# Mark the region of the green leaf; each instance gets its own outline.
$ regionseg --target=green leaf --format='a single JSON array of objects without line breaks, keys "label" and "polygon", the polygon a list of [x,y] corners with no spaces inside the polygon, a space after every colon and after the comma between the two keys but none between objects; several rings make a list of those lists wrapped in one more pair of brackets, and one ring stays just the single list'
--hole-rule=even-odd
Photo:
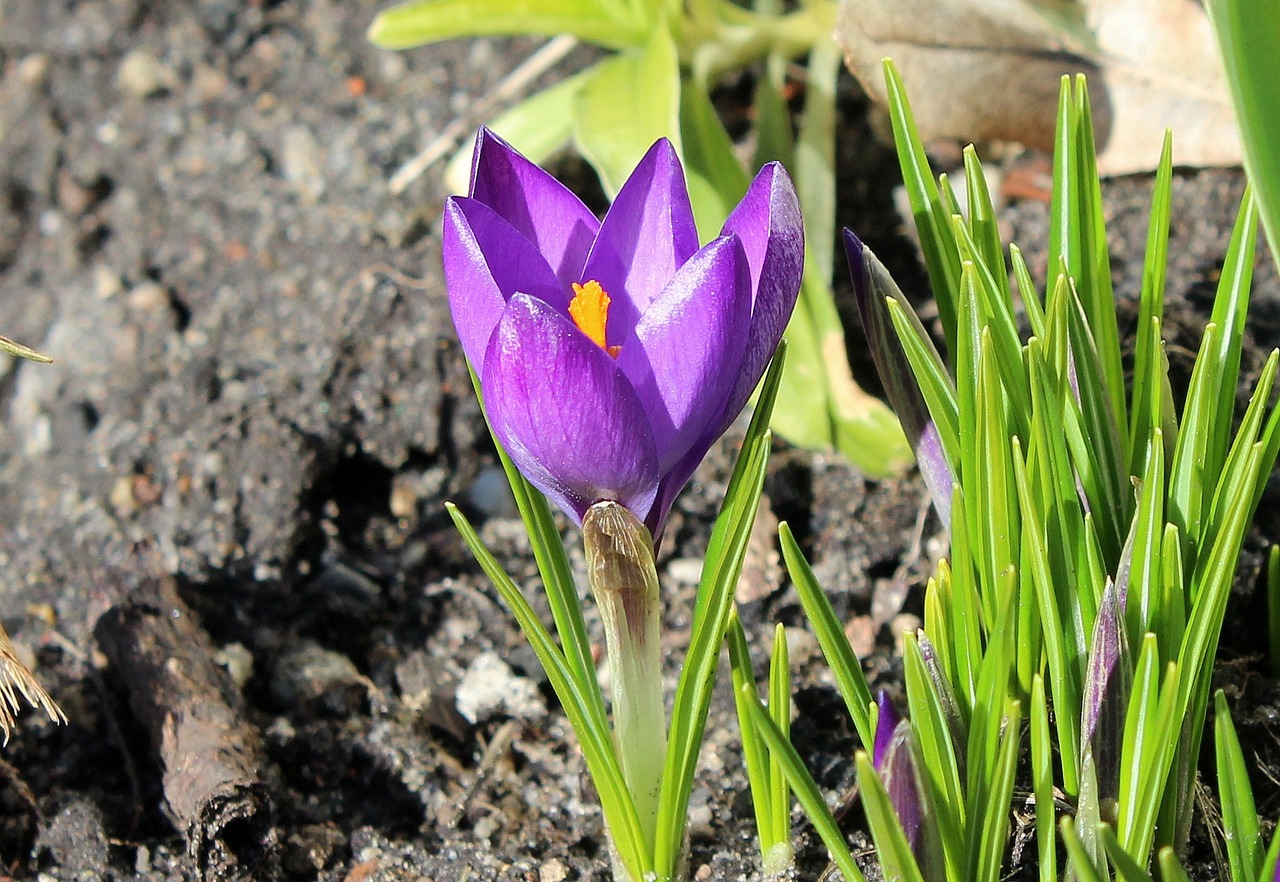
[{"label": "green leaf", "polygon": [[1252,192],[1247,187],[1233,231],[1215,297],[1214,306],[1210,321],[1217,325],[1221,334],[1216,352],[1210,354],[1220,362],[1219,390],[1215,397],[1216,410],[1210,428],[1210,438],[1206,461],[1206,474],[1216,474],[1225,455],[1235,401],[1234,391],[1237,387],[1244,331],[1254,267],[1257,235],[1257,212]]},{"label": "green leaf", "polygon": [[[792,706],[789,655],[784,626],[780,622],[776,627],[770,666],[769,689],[769,713],[780,733],[789,738]],[[790,840],[790,793],[786,780],[785,771],[780,761],[770,757],[772,812],[773,827],[772,843],[784,843]]]},{"label": "green leaf", "polygon": [[915,634],[905,632],[902,636],[904,670],[912,730],[919,757],[917,765],[928,797],[925,804],[927,812],[935,817],[947,866],[955,871],[964,865],[965,798],[960,776],[957,752],[960,748],[953,741],[946,711],[929,675]]},{"label": "green leaf", "polygon": [[1276,59],[1280,57],[1280,11],[1274,4],[1252,0],[1210,0],[1205,5],[1215,29],[1240,130],[1246,168],[1255,188],[1273,255],[1280,255],[1280,115],[1275,102]]},{"label": "green leaf", "polygon": [[856,756],[858,779],[868,823],[885,878],[899,882],[924,882],[922,874],[883,784],[865,751],[859,751]]},{"label": "green leaf", "polygon": [[[1160,850],[1158,854],[1158,862],[1163,882],[1192,882],[1179,861],[1175,850],[1169,846]],[[1267,880],[1259,880],[1259,882],[1271,882]]]},{"label": "green leaf", "polygon": [[733,595],[746,554],[751,529],[758,509],[772,437],[767,427],[778,389],[787,347],[780,346],[764,379],[761,392],[708,546],[694,610],[689,645],[674,697],[660,801],[653,864],[659,878],[674,877],[683,848],[688,805],[697,758],[700,751],[721,648],[733,607]]},{"label": "green leaf", "polygon": [[790,110],[782,94],[789,58],[776,52],[769,55],[765,63],[765,74],[760,79],[755,90],[753,103],[756,113],[757,141],[754,156],[753,167],[761,167],[771,161],[777,161],[788,167],[792,167],[794,154],[794,140]]},{"label": "green leaf", "polygon": [[[1029,486],[1017,438],[1012,441],[1013,448],[1012,465],[1019,501],[1023,538],[1020,568],[1031,575],[1043,624],[1044,650],[1050,674],[1051,690],[1056,707],[1077,708],[1081,706],[1080,664],[1061,618],[1058,605],[1059,601],[1042,532],[1043,522]],[[1069,794],[1077,793],[1078,783],[1076,764],[1080,749],[1079,716],[1073,713],[1057,713],[1055,719],[1063,770],[1064,787]],[[1032,707],[1034,724],[1035,703]]]},{"label": "green leaf", "polygon": [[828,665],[831,669],[838,689],[848,709],[862,744],[869,747],[875,744],[875,729],[868,711],[873,701],[859,662],[829,601],[815,577],[788,524],[784,522],[779,525],[779,537],[785,564]]},{"label": "green leaf", "polygon": [[1105,882],[1094,864],[1075,829],[1075,825],[1071,817],[1062,818],[1059,828],[1068,854],[1070,868],[1074,871],[1080,882]]},{"label": "green leaf", "polygon": [[1020,702],[1011,699],[1006,706],[1003,732],[1000,737],[996,763],[992,770],[992,776],[979,817],[972,819],[970,828],[977,834],[970,837],[970,854],[974,873],[966,877],[974,882],[998,882],[1010,818],[1009,806],[1012,799],[1020,742]]},{"label": "green leaf", "polygon": [[683,157],[690,197],[701,241],[708,241],[718,235],[726,218],[749,188],[750,178],[734,153],[732,143],[705,90],[693,82],[686,80],[681,90],[680,103],[680,133],[683,146]]},{"label": "green leaf", "polygon": [[[1108,825],[1099,825],[1099,834],[1108,857],[1116,870],[1118,878],[1124,882],[1153,882],[1152,878],[1134,858],[1122,849],[1113,829]],[[1141,859],[1145,865],[1147,858],[1144,854]]]},{"label": "green leaf", "polygon": [[512,613],[543,667],[573,727],[597,790],[613,844],[633,878],[642,878],[651,871],[639,818],[624,779],[611,731],[606,720],[596,715],[591,688],[577,679],[574,671],[523,595],[485,546],[467,518],[450,502],[446,507],[460,534]]},{"label": "green leaf", "polygon": [[1267,576],[1268,626],[1269,636],[1270,662],[1273,675],[1280,675],[1280,545],[1272,544],[1268,555]]},{"label": "green leaf", "polygon": [[751,694],[755,694],[755,681],[746,637],[736,612],[731,616],[726,638],[728,647],[743,756],[748,778],[760,849],[763,857],[774,842],[773,833],[775,822],[772,816],[771,775],[767,749],[751,719],[749,704]]},{"label": "green leaf", "polygon": [[950,211],[944,208],[918,133],[902,81],[891,61],[886,58],[883,65],[887,91],[887,100],[899,161],[939,312],[947,347],[954,354],[956,345],[957,303],[960,293],[960,264],[952,232]]},{"label": "green leaf", "polygon": [[[821,281],[829,284],[832,277],[836,241],[835,104],[835,88],[838,75],[843,67],[843,57],[835,40],[824,40],[814,45],[809,59],[804,112],[794,149],[794,180],[804,219],[807,249],[812,258],[812,266]],[[819,332],[825,332],[823,317],[819,316]]]},{"label": "green leaf", "polygon": [[[853,858],[837,823],[818,788],[789,739],[780,732],[759,699],[754,687],[744,687],[744,697],[753,723],[768,747],[771,755],[777,758],[786,772],[789,785],[847,882],[867,882]],[[865,758],[865,753],[860,751],[858,755]]]},{"label": "green leaf", "polygon": [[1222,819],[1231,877],[1234,882],[1251,882],[1258,877],[1265,859],[1264,847],[1261,838],[1257,813],[1243,753],[1231,717],[1224,692],[1220,689],[1214,693],[1214,721],[1217,777],[1222,808]]},{"label": "green leaf", "polygon": [[563,33],[572,34],[582,40],[611,48],[634,46],[644,41],[646,30],[643,24],[611,13],[600,0],[414,0],[382,10],[371,23],[367,36],[374,44],[386,49],[405,49],[454,38],[496,35],[534,35],[553,36]]},{"label": "green leaf", "polygon": [[664,137],[671,138],[679,151],[681,81],[676,46],[666,26],[656,25],[644,45],[615,55],[599,63],[595,74],[579,91],[573,106],[573,132],[578,150],[595,168],[608,195],[612,198],[653,142]]},{"label": "green leaf", "polygon": [[[1153,428],[1167,429],[1162,419],[1158,419],[1154,411],[1170,393],[1160,328],[1163,315],[1170,215],[1172,171],[1172,133],[1166,132],[1152,197],[1136,336],[1130,432],[1129,468],[1131,473],[1140,474],[1144,468],[1148,439]],[[1172,441],[1177,433],[1167,435],[1167,440]]]},{"label": "green leaf", "polygon": [[1049,727],[1048,713],[1043,680],[1037,675],[1033,680],[1030,705],[1030,737],[1033,790],[1035,798],[1035,824],[1038,852],[1039,882],[1057,882],[1057,860],[1055,834],[1055,813],[1052,749],[1053,745]]}]

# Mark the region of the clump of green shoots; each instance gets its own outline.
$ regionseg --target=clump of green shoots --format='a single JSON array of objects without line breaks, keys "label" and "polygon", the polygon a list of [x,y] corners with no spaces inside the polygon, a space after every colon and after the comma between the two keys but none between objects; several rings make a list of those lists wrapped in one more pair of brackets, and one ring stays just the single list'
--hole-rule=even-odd
[{"label": "clump of green shoots", "polygon": [[[912,758],[922,781],[918,807],[900,802],[865,753],[858,754],[859,784],[877,854],[887,878],[924,882],[997,882],[1002,876],[1015,776],[1024,750],[1028,750],[1039,878],[1139,882],[1155,862],[1166,880],[1177,879],[1192,820],[1194,778],[1209,701],[1212,666],[1245,533],[1280,449],[1280,412],[1269,406],[1280,354],[1270,354],[1236,429],[1232,425],[1258,225],[1253,199],[1246,193],[1184,401],[1175,403],[1161,331],[1173,160],[1167,137],[1155,183],[1133,358],[1124,358],[1109,265],[1089,103],[1083,78],[1062,81],[1054,165],[1048,290],[1039,292],[1017,247],[1005,258],[981,167],[973,148],[965,151],[966,217],[948,180],[929,171],[899,77],[885,62],[895,138],[951,361],[946,363],[880,262],[851,234],[846,234],[850,263],[874,358],[951,536],[951,551],[926,588],[924,628],[903,641]],[[786,562],[864,746],[874,744],[879,714],[848,642],[789,529],[780,530]],[[1271,879],[1276,857],[1262,852],[1253,800],[1223,697],[1215,699],[1221,789],[1232,880]],[[848,880],[863,878],[799,757],[756,700],[746,710]],[[900,822],[909,812],[926,816],[941,842],[941,860],[927,860]],[[1019,332],[1018,305],[1030,334]]]}]

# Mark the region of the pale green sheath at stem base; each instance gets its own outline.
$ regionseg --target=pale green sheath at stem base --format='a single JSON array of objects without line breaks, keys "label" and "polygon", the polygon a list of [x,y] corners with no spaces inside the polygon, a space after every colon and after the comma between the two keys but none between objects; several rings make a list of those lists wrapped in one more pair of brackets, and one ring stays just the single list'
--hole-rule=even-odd
[{"label": "pale green sheath at stem base", "polygon": [[[644,524],[623,505],[609,500],[592,505],[582,521],[588,581],[600,612],[605,631],[613,705],[614,734],[618,744],[624,777],[633,798],[647,845],[651,848],[655,835],[666,749],[666,717],[662,690],[661,605],[652,538]],[[613,871],[618,881],[630,879],[625,868],[615,858]]]}]

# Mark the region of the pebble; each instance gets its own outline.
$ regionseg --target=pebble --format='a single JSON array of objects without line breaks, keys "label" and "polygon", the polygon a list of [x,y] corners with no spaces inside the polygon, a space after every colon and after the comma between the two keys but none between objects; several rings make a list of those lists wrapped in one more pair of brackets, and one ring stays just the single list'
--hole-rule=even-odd
[{"label": "pebble", "polygon": [[150,53],[142,49],[136,49],[125,56],[120,65],[117,76],[118,83],[122,90],[136,98],[147,98],[162,92],[172,90],[178,83],[178,77],[173,70]]},{"label": "pebble", "polygon": [[283,704],[290,706],[307,703],[318,703],[340,715],[354,713],[366,697],[368,683],[348,657],[312,642],[305,642],[281,655],[275,662],[270,681],[270,688],[274,697]]},{"label": "pebble", "polygon": [[493,652],[485,652],[476,657],[459,682],[456,694],[456,705],[460,714],[473,725],[501,716],[528,721],[541,719],[547,712],[545,701],[532,680],[515,674],[502,658]]},{"label": "pebble", "polygon": [[515,517],[518,513],[505,473],[500,467],[492,466],[481,470],[468,491],[468,499],[473,507],[489,518],[498,518]]},{"label": "pebble", "polygon": [[558,859],[551,859],[539,867],[538,876],[539,882],[564,882],[568,877],[568,869],[563,862]]}]

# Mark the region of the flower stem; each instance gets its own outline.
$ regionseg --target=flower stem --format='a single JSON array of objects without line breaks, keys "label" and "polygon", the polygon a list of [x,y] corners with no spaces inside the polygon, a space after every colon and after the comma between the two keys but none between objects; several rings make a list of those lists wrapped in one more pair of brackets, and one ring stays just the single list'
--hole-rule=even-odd
[{"label": "flower stem", "polygon": [[660,599],[652,539],[648,529],[626,507],[614,502],[600,502],[588,509],[583,524],[588,579],[601,614],[605,630],[612,691],[614,726],[624,777],[634,802],[647,845],[653,847],[666,749],[666,718],[661,681]]}]

